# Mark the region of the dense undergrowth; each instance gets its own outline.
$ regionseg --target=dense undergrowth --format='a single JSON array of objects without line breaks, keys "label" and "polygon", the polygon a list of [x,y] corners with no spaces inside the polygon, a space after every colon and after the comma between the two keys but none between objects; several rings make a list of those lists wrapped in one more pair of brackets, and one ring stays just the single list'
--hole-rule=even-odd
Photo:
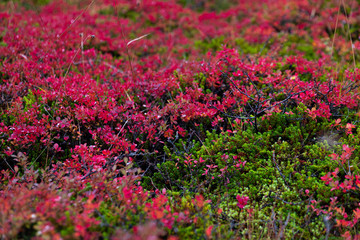
[{"label": "dense undergrowth", "polygon": [[312,239],[359,238],[360,200],[360,175],[359,87],[360,23],[359,1],[302,1],[288,0],[268,1],[136,0],[50,1],[46,0],[0,2],[0,172],[0,239]]}]

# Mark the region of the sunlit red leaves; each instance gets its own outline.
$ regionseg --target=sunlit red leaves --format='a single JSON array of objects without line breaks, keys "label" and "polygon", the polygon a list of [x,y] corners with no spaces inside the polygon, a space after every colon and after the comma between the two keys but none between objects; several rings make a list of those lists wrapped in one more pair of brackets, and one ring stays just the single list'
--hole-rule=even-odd
[{"label": "sunlit red leaves", "polygon": [[206,229],[205,233],[208,238],[211,238],[212,234],[212,231],[214,226],[212,225],[211,225]]},{"label": "sunlit red leaves", "polygon": [[237,206],[241,209],[243,209],[247,204],[249,200],[249,197],[245,196],[237,195],[236,198],[238,202],[237,201]]},{"label": "sunlit red leaves", "polygon": [[[345,127],[346,131],[346,134],[351,134],[352,133],[352,129],[357,127],[353,124],[349,123],[347,123]],[[342,150],[347,151],[345,149]]]},{"label": "sunlit red leaves", "polygon": [[161,222],[164,226],[165,227],[171,230],[175,221],[175,217],[177,214],[173,212],[173,211],[168,203],[168,199],[166,196],[162,195],[158,195],[156,198],[152,199],[152,203],[146,203],[145,206],[144,211],[147,212],[150,219],[157,220],[161,221]]},{"label": "sunlit red leaves", "polygon": [[[153,219],[158,220],[162,223],[164,227],[171,229],[175,220],[175,216],[180,222],[185,219],[182,213],[173,212],[170,208],[168,198],[158,192],[159,196],[155,198],[147,204],[145,204],[148,199],[148,195],[140,186],[136,187],[131,176],[121,178],[111,179],[116,172],[93,173],[91,185],[85,183],[87,182],[63,176],[58,179],[54,178],[48,183],[33,184],[33,187],[29,186],[30,182],[17,181],[9,183],[8,189],[6,194],[1,194],[0,201],[5,203],[0,206],[2,214],[0,221],[2,228],[0,228],[1,234],[10,238],[17,235],[24,224],[35,223],[34,229],[43,236],[51,236],[55,239],[59,237],[58,231],[62,229],[70,228],[74,230],[67,233],[66,237],[91,239],[98,238],[100,233],[95,230],[101,221],[95,218],[95,212],[99,213],[100,205],[106,201],[114,201],[118,204],[111,207],[114,213],[121,214],[126,217],[128,212],[133,213],[144,210],[149,214],[147,219]],[[61,191],[56,190],[57,186],[62,186]],[[119,199],[112,197],[118,193]],[[153,234],[159,235],[161,231],[160,230]],[[137,234],[141,235],[146,234],[138,232]],[[27,181],[33,181],[29,177]],[[163,194],[167,194],[164,189]]]}]

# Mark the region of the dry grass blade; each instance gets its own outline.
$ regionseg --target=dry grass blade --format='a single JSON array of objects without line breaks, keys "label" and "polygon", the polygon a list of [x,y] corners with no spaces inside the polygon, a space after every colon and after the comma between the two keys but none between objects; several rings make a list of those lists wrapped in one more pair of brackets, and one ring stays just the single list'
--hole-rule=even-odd
[{"label": "dry grass blade", "polygon": [[338,10],[337,15],[335,27],[334,34],[332,42],[331,51],[331,58],[333,55],[334,47],[336,35],[336,31],[338,27],[339,16],[340,12],[341,2],[339,2]]},{"label": "dry grass blade", "polygon": [[149,33],[150,34],[146,34],[144,35],[134,39],[128,42],[126,46],[128,47],[130,44],[134,42],[142,39],[148,36],[149,35],[151,34]]},{"label": "dry grass blade", "polygon": [[352,2],[350,6],[350,11],[348,14],[346,11],[347,7],[344,1],[342,0],[341,2],[343,6],[345,13],[347,28],[347,32],[349,39],[351,47],[352,55],[353,58],[354,72],[356,68],[356,63],[355,56],[354,47],[351,35],[350,28],[350,23],[349,23],[351,15],[352,9]]},{"label": "dry grass blade", "polygon": [[96,0],[92,0],[90,4],[85,8],[83,10],[76,18],[72,20],[70,24],[62,33],[57,36],[59,38],[63,36],[72,26],[89,8],[93,5]]},{"label": "dry grass blade", "polygon": [[[134,42],[142,39],[148,36],[149,35],[151,34],[149,33],[144,35],[143,35],[128,42],[127,41],[126,47],[126,51],[129,61],[130,67],[132,74],[132,78],[134,81],[134,68],[133,70],[131,55],[130,57],[128,46]],[[123,36],[124,42],[125,40],[123,31],[121,28],[121,31]]]}]

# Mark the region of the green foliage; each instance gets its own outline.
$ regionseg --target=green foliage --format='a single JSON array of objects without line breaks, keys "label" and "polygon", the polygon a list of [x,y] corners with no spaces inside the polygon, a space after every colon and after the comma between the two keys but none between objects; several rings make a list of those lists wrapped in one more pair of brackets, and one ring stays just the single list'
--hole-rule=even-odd
[{"label": "green foliage", "polygon": [[217,51],[221,50],[222,46],[223,44],[224,46],[224,41],[225,37],[224,36],[221,36],[210,39],[201,40],[197,40],[194,42],[194,46],[197,50],[198,48],[202,53],[206,53],[209,51]]},{"label": "green foliage", "polygon": [[131,21],[136,22],[139,18],[140,16],[141,18],[141,14],[137,11],[133,9],[128,9],[124,8],[118,13],[119,17],[126,19],[130,19]]},{"label": "green foliage", "polygon": [[[325,185],[319,178],[337,166],[328,155],[341,149],[329,146],[326,141],[322,141],[320,136],[329,129],[330,123],[324,119],[313,120],[306,115],[306,107],[301,104],[296,108],[290,109],[294,114],[290,115],[275,113],[259,122],[259,130],[256,134],[251,128],[246,129],[236,128],[233,134],[226,133],[206,132],[206,138],[200,143],[194,141],[189,152],[180,154],[171,152],[166,146],[164,150],[171,161],[167,161],[158,165],[158,172],[151,177],[153,186],[167,188],[182,192],[187,189],[191,192],[198,192],[215,202],[221,202],[220,207],[223,208],[228,217],[237,218],[239,210],[236,205],[236,201],[230,199],[238,194],[250,197],[253,201],[251,206],[254,210],[257,219],[261,219],[265,221],[271,221],[272,211],[275,210],[278,216],[283,219],[290,213],[293,220],[288,229],[296,228],[308,237],[313,236],[314,230],[321,237],[322,224],[314,226],[311,233],[300,227],[310,216],[307,210],[310,198],[305,193],[305,189],[316,195],[317,199],[327,202],[331,194],[330,187]],[[238,159],[246,163],[243,168],[235,168]],[[206,162],[190,165],[185,162],[190,160],[199,162],[201,158]],[[246,221],[246,213],[240,213],[240,221]],[[165,183],[166,179],[170,182],[177,183],[181,188]],[[147,187],[151,187],[148,176],[144,178]],[[207,165],[213,165],[217,167],[206,172]],[[176,145],[180,148],[185,143],[180,140]],[[227,168],[223,176],[219,169]],[[290,237],[293,231],[289,230],[286,234]],[[257,227],[264,226],[259,223],[253,223]]]},{"label": "green foliage", "polygon": [[198,84],[200,88],[201,88],[205,90],[206,78],[205,74],[201,73],[196,73],[194,76],[194,82]]},{"label": "green foliage", "polygon": [[33,0],[33,3],[36,5],[44,5],[48,4],[51,0]]},{"label": "green foliage", "polygon": [[5,123],[3,124],[12,125],[16,120],[16,118],[14,116],[4,113],[2,114],[1,115],[1,122]]},{"label": "green foliage", "polygon": [[32,109],[33,104],[37,102],[37,98],[36,97],[33,93],[31,89],[29,89],[27,95],[23,97],[24,103],[24,110],[26,111],[30,109],[31,107]]},{"label": "green foliage", "polygon": [[28,9],[32,9],[35,6],[43,6],[50,3],[52,1],[50,0],[32,0],[28,1],[20,0],[4,0],[4,2],[6,2],[13,1],[13,2],[21,4],[22,6]]},{"label": "green foliage", "polygon": [[282,56],[297,55],[299,51],[300,52],[304,54],[304,57],[308,60],[314,60],[318,58],[317,54],[313,46],[313,40],[299,36],[294,34],[289,34],[291,35],[286,36],[286,41],[283,42],[282,48],[278,53]]},{"label": "green foliage", "polygon": [[241,53],[246,54],[258,54],[265,55],[267,54],[269,50],[269,46],[271,46],[272,41],[271,39],[265,43],[263,44],[250,43],[248,42],[243,38],[239,38],[235,39],[235,44],[238,48],[239,47]]},{"label": "green foliage", "polygon": [[[213,11],[220,12],[228,9],[236,3],[236,1],[230,0],[213,0],[211,5],[213,6],[208,10]],[[201,12],[205,10],[205,4],[203,1],[191,0],[178,0],[177,2],[181,4],[182,6],[187,7],[188,7],[199,12]]]}]

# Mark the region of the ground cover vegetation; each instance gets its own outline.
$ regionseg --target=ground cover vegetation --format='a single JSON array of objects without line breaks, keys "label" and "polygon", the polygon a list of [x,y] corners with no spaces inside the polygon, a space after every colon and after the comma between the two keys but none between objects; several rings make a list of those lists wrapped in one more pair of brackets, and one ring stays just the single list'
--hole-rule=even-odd
[{"label": "ground cover vegetation", "polygon": [[205,1],[201,0],[91,0],[36,0],[30,1],[12,0],[0,2],[0,233],[1,239],[310,239],[359,239],[360,201],[360,172],[359,165],[360,145],[359,110],[360,2],[341,0],[276,0]]}]

